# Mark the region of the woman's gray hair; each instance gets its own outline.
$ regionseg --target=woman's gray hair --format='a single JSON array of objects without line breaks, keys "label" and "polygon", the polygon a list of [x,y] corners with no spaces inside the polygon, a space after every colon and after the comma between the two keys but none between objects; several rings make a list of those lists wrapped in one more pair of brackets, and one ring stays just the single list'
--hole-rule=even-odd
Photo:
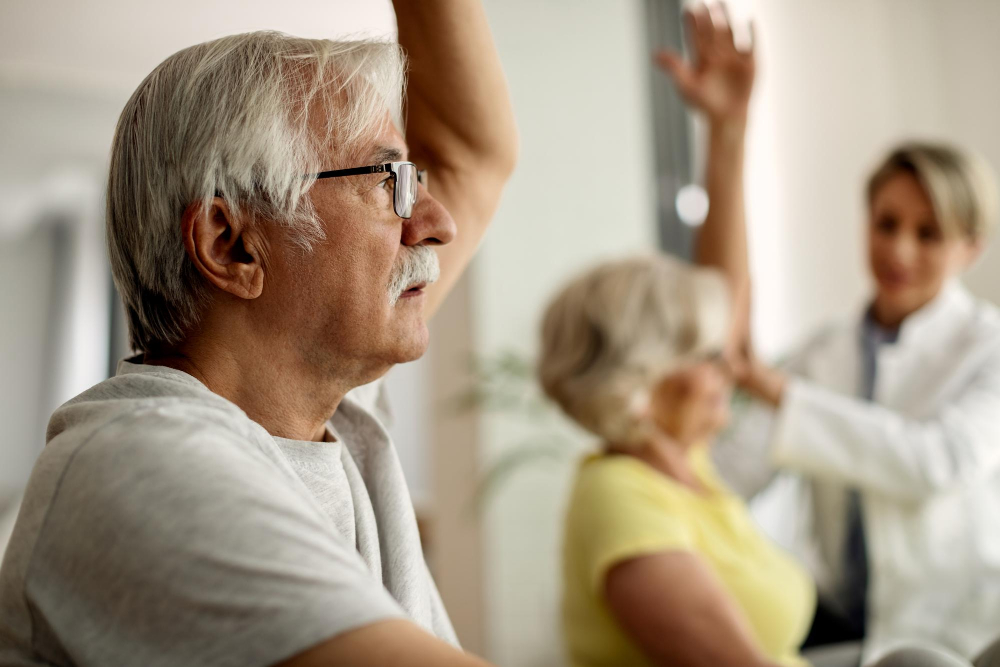
[{"label": "woman's gray hair", "polygon": [[894,176],[900,173],[909,173],[917,179],[931,201],[939,224],[946,236],[966,238],[975,241],[986,238],[996,225],[998,213],[998,194],[995,174],[985,160],[977,155],[950,145],[924,142],[908,142],[895,147],[881,162],[869,178],[866,190],[868,205],[872,204],[879,190]]},{"label": "woman's gray hair", "polygon": [[[215,195],[223,198],[234,215],[244,216],[249,224],[276,223],[292,229],[291,241],[306,252],[325,235],[307,194],[315,179],[302,176],[328,169],[331,145],[339,156],[354,149],[359,141],[377,131],[388,116],[400,128],[406,62],[398,43],[366,40],[340,42],[298,38],[275,32],[262,31],[225,37],[184,49],[166,59],[138,86],[121,114],[112,145],[107,196],[107,240],[113,275],[127,313],[131,346],[138,351],[165,349],[179,344],[198,321],[209,290],[183,248],[180,220],[188,206],[199,203],[207,208]],[[325,111],[325,118],[310,119],[310,112]]]},{"label": "woman's gray hair", "polygon": [[724,279],[717,271],[695,267],[669,256],[651,255],[606,262],[576,278],[560,291],[547,308],[542,325],[538,375],[543,391],[580,425],[609,442],[621,446],[640,445],[647,435],[648,421],[643,415],[649,392],[657,382],[688,359],[723,347],[730,319],[730,302]]}]

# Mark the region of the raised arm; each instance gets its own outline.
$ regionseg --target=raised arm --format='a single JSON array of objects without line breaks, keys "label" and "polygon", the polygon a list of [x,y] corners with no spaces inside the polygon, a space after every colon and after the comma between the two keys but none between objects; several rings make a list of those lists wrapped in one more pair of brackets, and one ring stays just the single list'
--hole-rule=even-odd
[{"label": "raised arm", "polygon": [[458,234],[450,244],[437,248],[441,267],[441,278],[427,290],[426,315],[430,316],[439,306],[473,256],[498,205],[502,189],[513,170],[518,150],[517,131],[506,82],[483,9],[478,0],[395,0],[400,43],[408,54],[410,67],[407,100],[407,140],[412,161],[429,171],[429,190],[446,207],[456,222]]},{"label": "raised arm", "polygon": [[708,214],[698,234],[694,258],[697,264],[719,269],[725,277],[733,299],[733,323],[730,339],[730,350],[738,350],[745,346],[749,333],[750,290],[745,223],[743,165],[748,106],[754,81],[755,65],[753,52],[737,50],[728,18],[721,11],[714,18],[703,4],[685,15],[688,34],[695,48],[695,60],[687,64],[676,54],[664,51],[657,54],[657,62],[672,78],[678,90],[690,106],[704,114],[709,126],[708,160],[705,181],[710,204]]}]

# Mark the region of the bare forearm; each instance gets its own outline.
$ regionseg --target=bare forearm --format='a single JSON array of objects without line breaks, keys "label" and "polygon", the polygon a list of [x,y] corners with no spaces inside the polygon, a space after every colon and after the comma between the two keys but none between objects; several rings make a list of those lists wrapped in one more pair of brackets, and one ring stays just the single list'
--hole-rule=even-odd
[{"label": "bare forearm", "polygon": [[710,131],[709,152],[705,181],[710,204],[708,215],[699,232],[695,250],[695,258],[698,264],[716,267],[724,272],[728,280],[735,282],[747,281],[748,274],[745,223],[743,170],[745,135],[745,121],[730,121],[713,124]]},{"label": "bare forearm", "polygon": [[517,133],[506,82],[482,5],[476,0],[398,0],[394,3],[398,22],[399,41],[411,60],[407,102],[407,139],[414,161],[435,169],[448,168],[466,168],[485,165],[508,171],[513,167],[517,150]]},{"label": "bare forearm", "polygon": [[[744,164],[746,121],[741,118],[712,123],[710,132],[709,151],[706,175],[706,187],[710,204],[708,215],[699,232],[695,248],[695,260],[698,264],[715,268],[722,272],[732,293],[734,320],[733,327],[735,338],[741,338],[749,334],[750,290],[744,196]],[[734,340],[734,344],[740,345],[743,340]]]}]

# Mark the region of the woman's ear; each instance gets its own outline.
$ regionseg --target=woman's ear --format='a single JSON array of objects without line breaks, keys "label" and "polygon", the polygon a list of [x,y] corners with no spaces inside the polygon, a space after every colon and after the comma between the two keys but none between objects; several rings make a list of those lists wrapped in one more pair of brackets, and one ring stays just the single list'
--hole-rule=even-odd
[{"label": "woman's ear", "polygon": [[235,216],[222,197],[214,197],[207,207],[199,203],[191,203],[184,212],[181,222],[182,237],[186,252],[201,275],[217,288],[240,298],[251,299],[257,298],[263,290],[264,271],[261,239],[249,229],[244,216]]},{"label": "woman's ear", "polygon": [[968,248],[967,253],[966,268],[970,267],[977,263],[982,256],[986,248],[987,244],[982,238],[968,241]]}]

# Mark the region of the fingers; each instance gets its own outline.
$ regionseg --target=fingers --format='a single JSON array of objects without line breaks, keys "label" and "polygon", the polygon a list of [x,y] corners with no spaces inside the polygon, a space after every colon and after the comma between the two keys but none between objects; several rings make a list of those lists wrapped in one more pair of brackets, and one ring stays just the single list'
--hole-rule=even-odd
[{"label": "fingers", "polygon": [[704,4],[699,4],[692,9],[685,11],[685,21],[689,38],[693,42],[695,61],[709,56],[713,48],[714,30],[711,17],[707,8]]},{"label": "fingers", "polygon": [[709,57],[714,53],[733,53],[742,51],[736,47],[731,13],[727,4],[721,1],[709,3],[700,3],[693,8],[685,11],[685,21],[687,25],[687,30],[699,59]]},{"label": "fingers", "polygon": [[687,97],[694,86],[694,74],[691,69],[678,54],[665,50],[660,50],[655,53],[655,59],[660,68],[670,76],[683,96]]},{"label": "fingers", "polygon": [[713,31],[713,46],[718,49],[728,51],[736,51],[735,40],[732,25],[731,15],[727,3],[721,2],[713,5],[712,17]]},{"label": "fingers", "polygon": [[654,58],[659,67],[668,74],[674,77],[683,76],[688,67],[679,55],[669,50],[659,50],[654,53]]}]

